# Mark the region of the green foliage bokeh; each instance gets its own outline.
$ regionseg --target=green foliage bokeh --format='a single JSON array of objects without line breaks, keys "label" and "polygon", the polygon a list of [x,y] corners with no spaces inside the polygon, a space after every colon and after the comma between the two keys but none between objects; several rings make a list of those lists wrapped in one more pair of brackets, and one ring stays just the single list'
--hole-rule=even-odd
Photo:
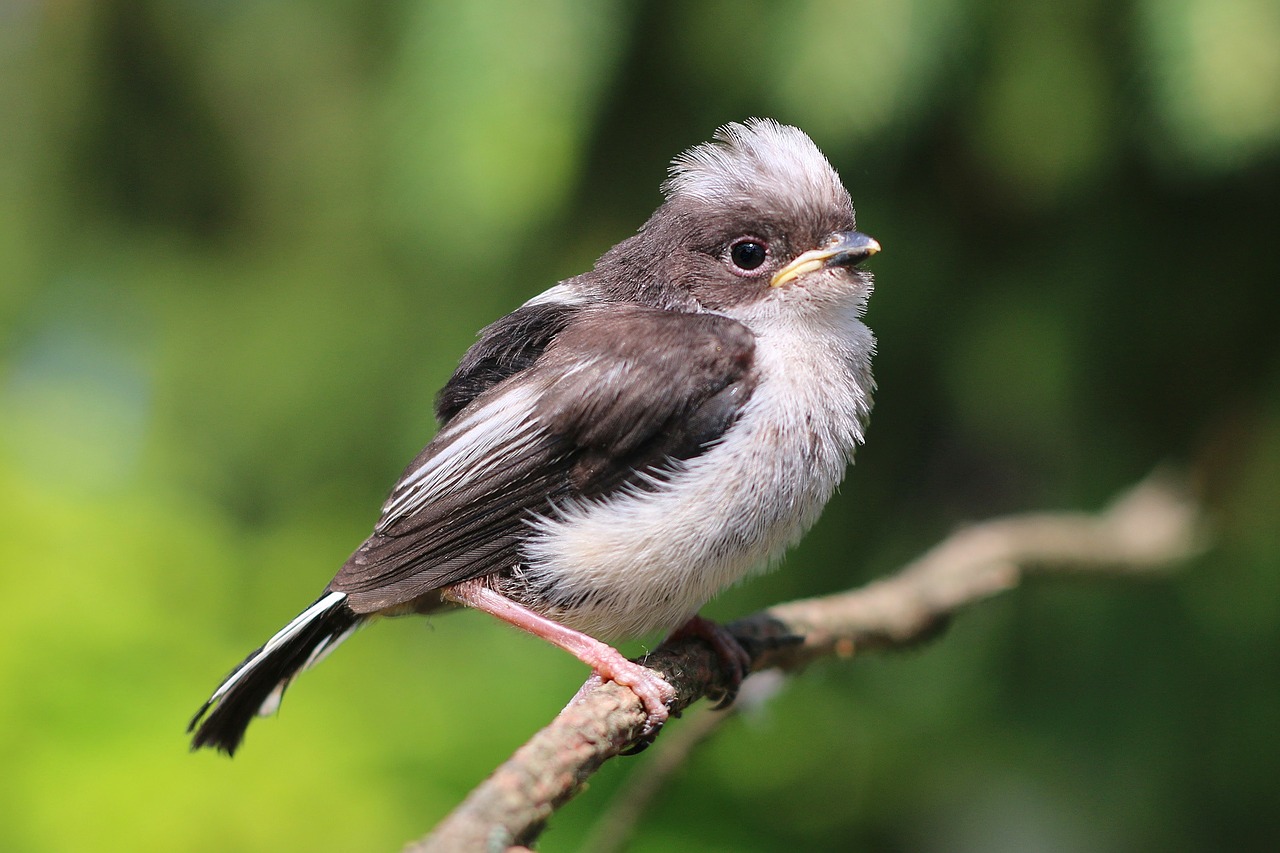
[{"label": "green foliage bokeh", "polygon": [[[657,204],[666,161],[725,122],[763,114],[806,128],[841,172],[858,205],[860,226],[884,243],[869,320],[880,340],[878,401],[867,448],[820,525],[782,569],[722,596],[707,612],[728,617],[783,599],[844,588],[895,568],[960,523],[1024,508],[1093,508],[1161,463],[1189,472],[1211,515],[1213,548],[1168,581],[1044,581],[962,617],[941,640],[911,655],[815,667],[758,716],[736,722],[697,755],[645,824],[634,850],[1273,850],[1280,842],[1280,335],[1276,333],[1280,172],[1280,5],[1271,0],[1142,0],[1048,4],[995,0],[807,0],[768,2],[146,2],[11,3],[0,15],[0,740],[0,850],[391,850],[426,830],[573,693],[583,669],[566,656],[474,614],[379,623],[297,683],[279,719],[256,723],[236,761],[187,753],[182,726],[227,669],[308,603],[366,531],[389,484],[431,434],[430,400],[478,329],[629,235]],[[543,849],[573,850],[629,767],[616,761],[554,822]]]}]

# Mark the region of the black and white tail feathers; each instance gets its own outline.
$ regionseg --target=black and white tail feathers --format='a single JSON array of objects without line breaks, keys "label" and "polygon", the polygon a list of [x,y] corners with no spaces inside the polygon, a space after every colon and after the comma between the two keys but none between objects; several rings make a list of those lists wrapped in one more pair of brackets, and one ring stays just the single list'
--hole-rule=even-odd
[{"label": "black and white tail feathers", "polygon": [[194,730],[192,750],[209,746],[233,755],[254,716],[268,716],[277,709],[285,689],[298,674],[321,659],[355,630],[364,619],[347,607],[347,594],[335,591],[326,593],[235,668],[194,716],[187,728],[188,734]]}]

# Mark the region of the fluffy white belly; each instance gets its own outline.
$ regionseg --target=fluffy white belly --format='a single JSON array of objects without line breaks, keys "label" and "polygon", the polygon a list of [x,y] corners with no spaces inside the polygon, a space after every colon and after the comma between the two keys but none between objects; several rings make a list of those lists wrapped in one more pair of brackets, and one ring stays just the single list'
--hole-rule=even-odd
[{"label": "fluffy white belly", "polygon": [[538,520],[518,581],[533,597],[525,603],[569,626],[601,638],[634,637],[679,626],[717,592],[775,560],[811,526],[840,481],[858,443],[871,405],[870,353],[874,345],[870,330],[850,315],[825,325],[811,323],[758,335],[755,355],[761,378],[740,417],[718,444],[687,463],[666,481],[648,490],[638,490],[600,502],[569,505],[554,516]]}]

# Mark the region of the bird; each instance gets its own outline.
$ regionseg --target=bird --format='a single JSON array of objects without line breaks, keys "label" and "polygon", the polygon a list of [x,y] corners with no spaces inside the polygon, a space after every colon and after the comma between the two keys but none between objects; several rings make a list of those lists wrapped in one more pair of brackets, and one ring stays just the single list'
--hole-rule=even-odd
[{"label": "bird", "polygon": [[645,732],[655,732],[667,718],[674,691],[661,673],[626,658],[608,643],[665,632],[707,638],[740,678],[749,659],[724,628],[698,615],[701,607],[721,590],[771,565],[815,523],[862,443],[872,406],[874,335],[863,321],[874,278],[858,265],[881,249],[877,241],[856,229],[852,198],[827,158],[801,129],[756,117],[727,125],[672,160],[659,207],[636,232],[603,253],[590,271],[562,281],[482,330],[434,401],[439,430],[394,485],[373,530],[313,602],[231,672],[189,722],[192,750],[207,746],[234,755],[254,717],[273,714],[291,681],[375,617],[475,608],[548,640],[590,665],[596,678],[631,687],[645,709]]}]

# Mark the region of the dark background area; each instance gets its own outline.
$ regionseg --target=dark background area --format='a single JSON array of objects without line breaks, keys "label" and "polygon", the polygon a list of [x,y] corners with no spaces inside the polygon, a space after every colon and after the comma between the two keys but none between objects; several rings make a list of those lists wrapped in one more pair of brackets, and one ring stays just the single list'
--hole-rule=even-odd
[{"label": "dark background area", "polygon": [[[1094,509],[1160,465],[1188,477],[1208,508],[1211,549],[1167,579],[1045,579],[963,616],[936,642],[910,654],[814,667],[759,714],[735,721],[692,759],[646,823],[634,850],[1118,851],[1269,850],[1280,846],[1280,336],[1276,332],[1280,178],[1280,7],[1271,0],[1156,0],[1035,5],[1008,0],[861,0],[857,2],[183,2],[9,3],[0,13],[0,628],[0,848],[8,850],[394,849],[427,829],[570,697],[585,673],[566,655],[476,614],[380,623],[293,687],[280,719],[256,723],[236,761],[187,753],[182,727],[223,673],[307,604],[367,531],[391,482],[433,432],[430,401],[477,330],[631,234],[656,205],[668,160],[725,122],[763,114],[806,129],[845,178],[864,229],[884,244],[868,321],[879,337],[877,405],[865,449],[819,526],[781,569],[721,596],[706,612],[730,618],[777,601],[849,587],[893,570],[966,521],[1028,509]],[[542,849],[572,850],[638,758],[612,763],[553,824]]]}]

